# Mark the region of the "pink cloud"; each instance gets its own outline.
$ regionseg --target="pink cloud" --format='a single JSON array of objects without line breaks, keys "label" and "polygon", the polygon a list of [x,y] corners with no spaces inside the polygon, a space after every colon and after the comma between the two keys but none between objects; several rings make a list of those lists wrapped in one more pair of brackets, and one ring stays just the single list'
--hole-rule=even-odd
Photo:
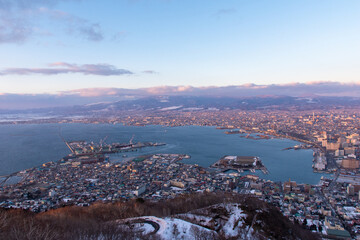
[{"label": "pink cloud", "polygon": [[69,91],[58,93],[59,96],[68,95],[78,95],[82,97],[95,97],[104,96],[115,95],[119,94],[118,90],[113,88],[89,88],[85,89],[80,89]]}]

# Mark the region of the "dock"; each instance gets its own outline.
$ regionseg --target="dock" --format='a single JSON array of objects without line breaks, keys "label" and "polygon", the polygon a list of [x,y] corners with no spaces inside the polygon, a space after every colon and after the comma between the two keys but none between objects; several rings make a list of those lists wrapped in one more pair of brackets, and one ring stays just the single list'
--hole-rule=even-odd
[{"label": "dock", "polygon": [[125,152],[132,152],[136,151],[141,148],[148,147],[155,147],[167,145],[165,143],[141,142],[133,143],[131,139],[129,143],[119,143],[105,144],[103,139],[98,145],[92,142],[89,143],[85,141],[76,141],[68,142],[64,140],[65,143],[72,153],[68,156],[63,158],[63,160],[67,160],[72,159],[82,164],[86,164],[100,162],[107,160],[106,154],[117,154]]},{"label": "dock", "polygon": [[261,170],[264,174],[268,174],[269,172],[265,166],[263,164],[259,157],[253,156],[228,156],[228,155],[223,157],[209,167],[214,168],[221,170],[223,172],[230,170],[235,170],[239,172],[245,171],[249,171],[254,172],[257,170]]}]

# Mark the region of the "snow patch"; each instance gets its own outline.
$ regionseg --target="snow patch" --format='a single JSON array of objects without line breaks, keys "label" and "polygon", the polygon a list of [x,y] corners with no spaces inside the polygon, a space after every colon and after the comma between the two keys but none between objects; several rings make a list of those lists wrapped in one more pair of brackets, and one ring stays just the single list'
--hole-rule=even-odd
[{"label": "snow patch", "polygon": [[229,219],[228,220],[223,227],[222,230],[227,237],[234,237],[238,235],[239,231],[237,230],[242,227],[244,223],[244,219],[245,219],[247,215],[243,213],[242,209],[240,208],[239,204],[228,204],[224,206],[230,215]]},{"label": "snow patch", "polygon": [[180,108],[184,106],[182,105],[178,106],[173,106],[160,109],[162,111],[175,110]]}]

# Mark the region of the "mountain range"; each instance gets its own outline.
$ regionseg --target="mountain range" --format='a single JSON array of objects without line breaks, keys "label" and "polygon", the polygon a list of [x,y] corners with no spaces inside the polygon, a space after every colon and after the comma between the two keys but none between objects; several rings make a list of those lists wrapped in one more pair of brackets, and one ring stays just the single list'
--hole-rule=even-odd
[{"label": "mountain range", "polygon": [[61,92],[54,94],[12,94],[6,93],[0,94],[0,113],[43,113],[62,114],[66,113],[73,114],[90,114],[97,112],[140,110],[142,111],[151,110],[169,111],[174,110],[191,111],[207,109],[239,109],[243,110],[280,109],[321,109],[331,107],[355,107],[360,105],[360,84],[345,84],[329,82],[320,82],[320,83],[273,85],[261,85],[249,84],[236,86],[218,87],[199,87],[181,86],[175,87],[165,86],[161,87],[132,89],[110,88],[83,89]]}]

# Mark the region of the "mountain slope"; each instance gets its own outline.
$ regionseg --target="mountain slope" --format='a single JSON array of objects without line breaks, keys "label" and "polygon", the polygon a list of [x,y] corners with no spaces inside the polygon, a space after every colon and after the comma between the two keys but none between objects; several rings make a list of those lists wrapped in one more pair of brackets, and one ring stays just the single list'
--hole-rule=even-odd
[{"label": "mountain slope", "polygon": [[306,230],[302,229],[300,225],[293,224],[274,207],[251,196],[218,192],[216,193],[200,193],[184,195],[171,199],[156,201],[145,201],[141,199],[112,203],[97,203],[87,207],[81,207],[71,206],[36,214],[21,210],[10,210],[0,209],[0,239],[124,239],[242,239],[318,239],[318,236]]}]

